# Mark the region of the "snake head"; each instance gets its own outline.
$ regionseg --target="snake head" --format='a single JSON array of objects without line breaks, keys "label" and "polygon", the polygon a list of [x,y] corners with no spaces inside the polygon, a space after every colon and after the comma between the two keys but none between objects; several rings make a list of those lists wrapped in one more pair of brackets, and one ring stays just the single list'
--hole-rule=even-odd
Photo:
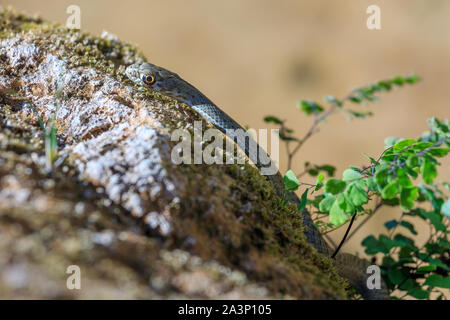
[{"label": "snake head", "polygon": [[136,84],[143,87],[147,87],[154,91],[157,91],[169,96],[179,101],[192,106],[202,104],[211,104],[213,103],[195,88],[184,80],[180,78],[177,74],[158,66],[145,62],[144,63],[140,62],[128,66],[125,71],[126,76]]},{"label": "snake head", "polygon": [[167,81],[174,80],[176,79],[181,80],[181,78],[176,74],[158,66],[154,65],[150,63],[145,62],[143,63],[136,63],[132,65],[128,66],[125,72],[128,78],[138,85],[145,86],[153,87],[154,89],[158,89],[162,88]]}]

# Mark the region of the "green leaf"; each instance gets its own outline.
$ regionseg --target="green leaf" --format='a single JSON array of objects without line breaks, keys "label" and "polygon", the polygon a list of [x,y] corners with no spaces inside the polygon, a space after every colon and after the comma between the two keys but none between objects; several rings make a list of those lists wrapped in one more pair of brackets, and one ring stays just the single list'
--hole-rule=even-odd
[{"label": "green leaf", "polygon": [[344,111],[346,111],[352,115],[353,116],[357,118],[365,119],[373,115],[373,113],[369,111],[365,112],[355,111],[347,109]]},{"label": "green leaf", "polygon": [[428,153],[436,157],[443,157],[447,155],[450,149],[450,148],[434,148],[430,150],[429,149]]},{"label": "green leaf", "polygon": [[415,144],[413,148],[414,148],[414,150],[418,151],[422,151],[433,145],[433,143],[431,142],[420,142],[416,144]]},{"label": "green leaf", "polygon": [[404,79],[408,84],[414,84],[422,80],[421,79],[419,76],[412,74],[414,75],[409,76]]},{"label": "green leaf", "polygon": [[394,259],[392,257],[388,256],[385,255],[382,260],[382,265],[386,267],[386,268],[390,268],[394,266],[396,263]]},{"label": "green leaf", "polygon": [[374,178],[373,177],[369,177],[367,180],[367,184],[370,191],[374,191],[378,190],[377,185]]},{"label": "green leaf", "polygon": [[359,103],[358,104],[362,102],[364,100],[361,97],[354,95],[352,97],[351,95],[348,99],[352,102],[355,103]]},{"label": "green leaf", "polygon": [[408,279],[403,283],[399,285],[399,288],[402,290],[407,291],[418,285],[410,278],[406,278]]},{"label": "green leaf", "polygon": [[307,202],[307,194],[309,190],[309,188],[307,188],[303,193],[301,197],[301,201],[299,205],[298,203],[298,209],[299,211],[303,211],[303,209],[305,209]]},{"label": "green leaf", "polygon": [[426,218],[430,220],[430,221],[436,229],[436,230],[440,231],[444,231],[446,230],[446,226],[442,223],[442,217],[439,213],[431,211],[429,212],[422,213],[422,215]]},{"label": "green leaf", "polygon": [[322,171],[326,172],[328,175],[329,176],[334,176],[334,175],[336,168],[333,166],[325,164],[326,165],[316,166],[315,167],[316,169]]},{"label": "green leaf", "polygon": [[343,178],[342,180],[347,182],[357,180],[361,178],[362,177],[361,174],[352,169],[346,169],[343,173]]},{"label": "green leaf", "polygon": [[422,177],[425,183],[428,184],[432,184],[434,179],[437,177],[437,172],[435,164],[430,161],[431,160],[425,159],[424,160],[422,163],[421,170]]},{"label": "green leaf", "polygon": [[306,115],[315,114],[323,112],[324,108],[313,101],[303,100],[298,103],[298,108],[303,111]]},{"label": "green leaf", "polygon": [[437,258],[429,258],[428,261],[430,265],[434,265],[447,271],[450,271],[450,268],[440,260]]},{"label": "green leaf", "polygon": [[441,247],[445,250],[450,250],[450,241],[446,239],[442,238],[440,240],[439,238],[438,245]]},{"label": "green leaf", "polygon": [[319,210],[322,212],[329,212],[336,199],[336,197],[332,195],[330,195],[326,197],[319,203]]},{"label": "green leaf", "polygon": [[450,199],[446,199],[448,200],[442,205],[441,210],[442,214],[448,217],[449,219],[450,217]]},{"label": "green leaf", "polygon": [[408,147],[415,143],[415,140],[413,139],[405,139],[398,142],[394,145],[393,150],[394,152],[398,153],[402,151],[407,147]]},{"label": "green leaf", "polygon": [[398,285],[405,281],[407,277],[403,274],[401,270],[397,269],[389,269],[388,272],[388,277],[391,282],[396,285]]},{"label": "green leaf", "polygon": [[325,101],[336,104],[338,107],[342,107],[342,102],[337,99],[334,97],[330,95],[328,95],[324,97]]},{"label": "green leaf", "polygon": [[402,226],[409,230],[412,234],[417,235],[417,231],[415,230],[414,225],[407,221],[401,221],[400,224]]},{"label": "green leaf", "polygon": [[402,188],[401,192],[400,201],[401,207],[406,210],[408,210],[412,209],[414,205],[414,201],[417,200],[419,194],[417,186],[413,188]]},{"label": "green leaf", "polygon": [[283,124],[283,121],[278,118],[274,116],[266,116],[265,118],[264,116],[264,121],[268,123]]},{"label": "green leaf", "polygon": [[346,193],[348,197],[355,207],[356,206],[360,206],[367,203],[368,201],[368,196],[366,192],[364,190],[358,183],[354,182],[355,183],[350,184],[346,191]]},{"label": "green leaf", "polygon": [[384,143],[387,148],[391,147],[396,144],[397,141],[399,141],[399,139],[395,137],[387,137],[384,141]]},{"label": "green leaf", "polygon": [[437,269],[436,265],[430,265],[426,266],[423,266],[418,268],[417,271],[419,273],[425,273],[429,272],[434,271]]},{"label": "green leaf", "polygon": [[389,230],[397,226],[398,224],[398,223],[395,219],[393,220],[388,221],[384,224],[387,229]]},{"label": "green leaf", "polygon": [[413,240],[411,238],[404,236],[401,234],[396,234],[393,240],[397,243],[397,246],[404,247],[409,247],[413,249],[416,249],[416,247]]},{"label": "green leaf", "polygon": [[369,236],[368,236],[363,240],[361,244],[366,247],[365,252],[367,254],[372,255],[380,252],[384,253],[388,253],[389,252],[383,244],[379,241],[372,235],[371,235]]},{"label": "green leaf", "polygon": [[391,80],[390,81],[391,84],[394,84],[400,87],[405,83],[405,79],[403,77],[399,76],[396,77]]},{"label": "green leaf", "polygon": [[385,235],[381,234],[379,237],[380,242],[383,243],[387,250],[388,253],[392,248],[397,247],[403,247],[405,243],[391,239]]},{"label": "green leaf", "polygon": [[409,289],[407,293],[411,296],[417,299],[423,300],[424,299],[428,299],[429,297],[430,292],[425,290],[423,290],[419,287],[414,287],[410,289]]},{"label": "green leaf", "polygon": [[343,181],[338,179],[330,179],[325,182],[325,192],[333,194],[337,194],[345,189],[346,185],[347,184]]},{"label": "green leaf", "polygon": [[443,269],[447,271],[450,271],[450,269],[447,265],[437,258],[428,258],[428,263],[437,267]]},{"label": "green leaf", "polygon": [[407,170],[409,175],[414,179],[416,179],[418,177],[418,173],[420,170],[421,169],[417,167],[409,168],[411,167],[407,167],[406,170]]},{"label": "green leaf", "polygon": [[320,173],[317,178],[318,181],[322,182],[324,179],[324,175],[321,173]]},{"label": "green leaf", "polygon": [[355,209],[352,202],[348,198],[345,193],[342,193],[338,196],[337,201],[342,210],[347,213],[352,214],[354,213]]},{"label": "green leaf", "polygon": [[401,248],[399,252],[399,263],[400,261],[403,263],[414,263],[414,259],[412,257],[413,252],[414,254],[414,249],[408,246],[405,246]]},{"label": "green leaf", "polygon": [[371,164],[375,165],[377,162],[374,158],[370,156],[365,153],[363,153],[363,154],[366,158],[370,160]]},{"label": "green leaf", "polygon": [[379,87],[386,91],[390,91],[391,89],[391,84],[389,82],[385,81],[379,81],[377,84]]},{"label": "green leaf", "polygon": [[426,278],[424,285],[427,285],[433,287],[437,287],[450,289],[450,277],[444,277],[440,275],[436,274],[432,274]]},{"label": "green leaf", "polygon": [[299,141],[299,139],[295,137],[291,136],[285,135],[280,131],[279,130],[278,134],[281,140],[286,141]]},{"label": "green leaf", "polygon": [[391,182],[383,188],[381,195],[383,199],[391,199],[395,198],[399,190],[397,182],[395,180]]},{"label": "green leaf", "polygon": [[404,176],[398,176],[397,179],[398,182],[402,187],[409,188],[413,187],[414,185],[410,179],[407,175],[402,175]]},{"label": "green leaf", "polygon": [[341,208],[338,203],[338,201],[335,201],[332,206],[331,208],[329,217],[330,223],[334,225],[334,226],[338,226],[343,224],[347,221],[347,217],[348,217]]},{"label": "green leaf", "polygon": [[384,187],[388,182],[387,180],[388,176],[388,171],[387,167],[376,172],[374,177],[375,181],[380,187]]},{"label": "green leaf", "polygon": [[419,158],[418,156],[414,154],[414,155],[409,156],[407,160],[407,165],[410,167],[414,167],[418,166],[419,162]]},{"label": "green leaf", "polygon": [[298,180],[295,175],[295,173],[291,170],[289,170],[285,175],[283,178],[283,181],[287,190],[289,191],[293,191],[297,190],[300,185],[299,181]]},{"label": "green leaf", "polygon": [[428,124],[432,130],[433,131],[443,133],[449,133],[450,129],[449,123],[446,120],[446,123],[444,123],[438,120],[437,118],[433,117],[427,121],[428,123]]}]

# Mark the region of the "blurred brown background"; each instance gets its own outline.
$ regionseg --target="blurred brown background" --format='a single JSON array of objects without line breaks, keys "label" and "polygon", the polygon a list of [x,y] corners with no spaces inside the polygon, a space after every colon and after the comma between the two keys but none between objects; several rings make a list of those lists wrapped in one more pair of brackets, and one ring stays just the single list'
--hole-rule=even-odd
[{"label": "blurred brown background", "polygon": [[[414,72],[424,78],[423,82],[382,95],[381,102],[368,106],[376,115],[370,119],[349,122],[341,115],[334,116],[322,130],[307,143],[295,160],[294,170],[300,173],[306,160],[319,164],[328,163],[338,166],[338,177],[349,164],[360,165],[364,163],[363,151],[375,157],[382,151],[384,138],[388,136],[416,137],[426,130],[426,119],[433,116],[444,118],[449,116],[450,96],[448,81],[450,77],[450,0],[349,1],[318,0],[312,1],[233,0],[221,1],[202,0],[126,1],[65,1],[0,0],[0,5],[11,5],[28,13],[40,13],[44,18],[65,23],[68,16],[66,9],[71,3],[81,7],[81,28],[97,35],[106,30],[139,47],[151,62],[176,72],[197,87],[240,123],[255,128],[267,128],[262,120],[265,115],[272,114],[288,120],[299,136],[304,134],[311,124],[311,119],[304,116],[296,109],[296,102],[301,99],[321,100],[326,93],[342,97],[353,88],[373,81]],[[362,252],[359,242],[370,232],[380,231],[389,214],[400,215],[384,209],[347,244],[345,250]],[[373,3],[381,7],[381,30],[368,30],[366,8]],[[442,179],[449,178],[448,159],[441,170]],[[281,160],[281,171],[285,171],[286,159]],[[343,231],[334,233],[333,238],[340,239]],[[425,228],[422,237],[428,236]]]}]

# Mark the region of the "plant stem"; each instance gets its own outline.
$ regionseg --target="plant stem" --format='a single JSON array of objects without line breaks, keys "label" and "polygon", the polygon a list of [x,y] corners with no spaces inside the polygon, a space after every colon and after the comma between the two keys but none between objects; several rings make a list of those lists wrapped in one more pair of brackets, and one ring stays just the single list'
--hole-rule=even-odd
[{"label": "plant stem", "polygon": [[366,222],[372,217],[373,217],[378,210],[383,206],[382,201],[380,201],[375,207],[372,213],[361,222],[352,232],[345,241],[346,242],[348,242],[359,229],[363,227]]},{"label": "plant stem", "polygon": [[355,210],[355,213],[353,215],[349,225],[344,236],[339,245],[333,254],[332,254],[331,258],[334,258],[337,254],[344,243],[351,228],[356,217],[357,213]]}]

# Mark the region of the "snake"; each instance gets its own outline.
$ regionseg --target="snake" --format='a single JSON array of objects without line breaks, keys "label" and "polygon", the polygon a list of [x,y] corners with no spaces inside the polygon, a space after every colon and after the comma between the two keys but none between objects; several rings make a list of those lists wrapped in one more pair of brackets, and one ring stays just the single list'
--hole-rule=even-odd
[{"label": "snake", "polygon": [[[271,181],[278,196],[282,197],[284,189],[283,178],[277,169],[273,172],[274,163],[267,154],[240,125],[202,93],[192,85],[183,79],[177,74],[159,66],[146,62],[138,62],[128,66],[125,70],[126,76],[136,85],[161,93],[189,106],[231,139],[239,146],[253,163],[261,170],[267,170],[272,174],[265,174],[266,178]],[[381,279],[379,288],[368,288],[368,278],[370,274],[365,273],[369,265],[367,261],[349,253],[339,253],[332,259],[339,275],[347,280],[361,295],[365,300],[380,300],[389,299],[388,289]],[[320,253],[330,257],[334,251],[323,238],[314,224],[309,212],[305,209],[301,211],[306,240]],[[299,205],[300,201],[295,193],[291,192],[288,200]]]}]

